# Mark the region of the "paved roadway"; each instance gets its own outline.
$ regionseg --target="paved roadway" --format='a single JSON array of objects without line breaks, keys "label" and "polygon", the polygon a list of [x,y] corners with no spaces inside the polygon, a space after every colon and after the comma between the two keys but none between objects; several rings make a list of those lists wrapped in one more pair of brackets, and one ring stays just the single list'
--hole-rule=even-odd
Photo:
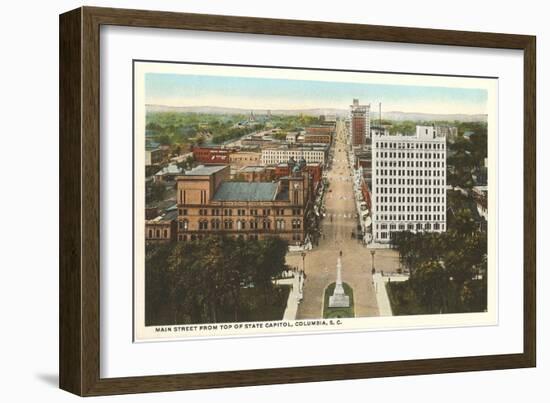
[{"label": "paved roadway", "polygon": [[[373,282],[370,250],[357,240],[352,238],[352,231],[356,231],[357,223],[351,172],[347,160],[346,151],[346,131],[343,122],[337,122],[333,164],[327,175],[330,184],[325,199],[325,211],[327,215],[323,220],[321,226],[322,234],[319,245],[307,253],[305,260],[306,281],[304,287],[304,297],[298,308],[297,319],[310,319],[322,317],[322,309],[324,290],[331,283],[335,281],[336,275],[336,263],[340,251],[342,251],[342,279],[352,287],[354,292],[355,312],[355,317],[375,316],[379,314]],[[375,266],[384,270],[395,270],[397,263],[394,252],[390,250],[377,250],[375,257]],[[287,264],[302,269],[302,259],[299,253],[288,253],[287,258]]]}]

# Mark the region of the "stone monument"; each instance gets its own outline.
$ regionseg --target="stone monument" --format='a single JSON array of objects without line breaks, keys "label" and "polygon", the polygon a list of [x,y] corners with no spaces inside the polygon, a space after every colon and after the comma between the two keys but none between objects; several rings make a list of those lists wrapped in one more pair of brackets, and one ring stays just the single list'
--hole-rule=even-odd
[{"label": "stone monument", "polygon": [[336,284],[334,290],[333,295],[329,297],[329,308],[346,308],[350,306],[349,296],[346,295],[342,284],[341,273],[341,257],[338,257],[337,266],[337,273]]}]

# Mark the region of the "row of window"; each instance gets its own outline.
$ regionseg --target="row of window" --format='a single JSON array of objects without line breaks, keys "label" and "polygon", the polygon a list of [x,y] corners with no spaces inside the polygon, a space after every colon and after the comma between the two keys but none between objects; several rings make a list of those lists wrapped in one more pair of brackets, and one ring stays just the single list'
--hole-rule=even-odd
[{"label": "row of window", "polygon": [[[210,209],[210,216],[220,216],[223,211],[223,216],[233,216],[233,209],[217,209]],[[260,214],[263,216],[267,216],[271,215],[271,209],[249,209],[249,215],[254,216],[259,216]],[[198,209],[198,215],[203,216],[208,216],[208,209],[204,208]],[[247,216],[247,210],[243,209],[236,209],[237,216]],[[278,208],[274,210],[275,215],[281,216],[285,215],[285,209],[280,209]],[[189,212],[188,209],[184,209],[180,208],[178,212],[180,216],[187,216]],[[301,215],[301,209],[291,209],[292,215]]]},{"label": "row of window", "polygon": [[375,146],[379,148],[400,149],[431,149],[440,150],[445,148],[445,142],[437,143],[433,143],[411,142],[389,142],[375,141]]},{"label": "row of window", "polygon": [[[216,219],[211,220],[201,219],[198,223],[198,229],[201,230],[221,230],[223,225],[223,230],[230,230],[235,229],[240,230],[253,229],[251,230],[257,229],[260,227],[265,230],[270,230],[272,226],[271,220],[265,219],[260,221],[258,220],[251,220],[248,222],[244,220],[238,220],[234,221],[229,219],[224,220]],[[185,231],[189,230],[189,221],[185,219],[178,222],[178,230]],[[275,228],[278,230],[285,230],[285,220],[280,219],[275,221]],[[293,219],[291,223],[292,229],[301,229],[302,223],[301,219]]]},{"label": "row of window", "polygon": [[445,221],[445,215],[443,214],[375,214],[375,221]]},{"label": "row of window", "polygon": [[[192,240],[190,241],[200,240],[204,239],[205,235],[197,234],[189,234],[191,235],[183,234],[178,234],[178,238],[177,236],[178,241],[185,241]],[[235,236],[235,239],[239,239],[258,240],[259,238],[258,234],[249,234],[247,235],[239,234]],[[291,239],[299,242],[302,238],[301,234],[293,234]]]},{"label": "row of window", "polygon": [[388,228],[392,231],[417,230],[444,230],[446,224],[440,223],[409,223],[407,224],[401,223],[399,224],[379,224],[375,225],[375,230],[387,230]]},{"label": "row of window", "polygon": [[377,178],[377,184],[399,185],[408,186],[441,186],[446,185],[442,179],[434,179],[412,178],[405,178],[401,177],[393,178]]},{"label": "row of window", "polygon": [[154,229],[149,229],[148,232],[148,239],[167,239],[169,235],[167,229],[162,230],[162,232],[160,229],[152,230]]},{"label": "row of window", "polygon": [[397,176],[401,177],[406,176],[413,177],[424,176],[428,177],[430,176],[441,177],[445,177],[445,169],[419,170],[406,170],[386,169],[376,170],[376,171],[376,176]]},{"label": "row of window", "polygon": [[411,212],[440,212],[444,211],[443,205],[435,205],[433,206],[429,205],[423,206],[425,205],[406,205],[408,206],[400,205],[385,205],[385,204],[377,207],[376,211],[379,212],[406,212],[404,211]]},{"label": "row of window", "polygon": [[376,202],[377,204],[381,202],[384,203],[444,203],[444,198],[439,196],[437,197],[426,196],[424,197],[387,196],[376,196]]},{"label": "row of window", "polygon": [[388,187],[390,188],[385,187],[381,187],[375,186],[372,192],[377,195],[380,194],[443,194],[445,189],[442,187],[437,187],[433,188],[429,187],[425,188],[419,187],[410,187],[406,188],[398,187],[400,188]]},{"label": "row of window", "polygon": [[320,150],[319,151],[311,150],[307,150],[294,152],[285,150],[264,150],[262,157],[286,156],[297,158],[306,158],[306,160],[308,156],[324,156],[325,152]]},{"label": "row of window", "polygon": [[410,161],[412,160],[406,161],[400,160],[396,161],[380,160],[376,160],[375,167],[406,167],[413,168],[411,167],[422,168],[445,168],[445,161],[420,161],[416,160]]},{"label": "row of window", "polygon": [[[381,232],[376,232],[376,239],[379,239],[386,240],[390,239],[390,233],[383,231]],[[422,224],[418,224],[416,228],[410,228],[409,230],[423,231],[424,230],[431,231],[432,229],[428,228],[422,228]],[[444,231],[443,227],[440,229],[432,228],[436,231]]]},{"label": "row of window", "polygon": [[419,153],[399,152],[388,152],[376,151],[376,158],[382,158],[387,159],[391,158],[396,159],[402,159],[411,160],[415,158],[418,159],[445,159],[445,152],[423,152]]},{"label": "row of window", "polygon": [[272,152],[264,154],[261,158],[263,160],[273,160],[288,161],[289,158],[299,159],[302,158],[309,162],[323,160],[325,156],[325,151],[319,151],[317,152],[310,152],[302,154],[298,153],[299,154],[288,154],[285,152]]}]

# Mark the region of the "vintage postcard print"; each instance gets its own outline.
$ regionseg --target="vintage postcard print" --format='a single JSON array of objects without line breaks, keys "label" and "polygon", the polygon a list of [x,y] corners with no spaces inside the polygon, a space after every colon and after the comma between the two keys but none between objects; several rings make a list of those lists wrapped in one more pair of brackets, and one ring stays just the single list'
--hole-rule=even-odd
[{"label": "vintage postcard print", "polygon": [[456,326],[494,325],[497,321],[496,202],[497,186],[497,78],[443,76],[251,66],[197,64],[190,62],[134,61],[134,341],[240,336]]}]

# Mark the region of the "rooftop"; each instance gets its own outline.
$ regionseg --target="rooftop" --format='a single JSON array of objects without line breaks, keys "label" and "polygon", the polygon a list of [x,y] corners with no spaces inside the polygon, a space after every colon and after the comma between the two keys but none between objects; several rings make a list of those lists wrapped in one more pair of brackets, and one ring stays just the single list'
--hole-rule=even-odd
[{"label": "rooftop", "polygon": [[328,145],[323,143],[316,144],[287,144],[275,145],[271,147],[263,149],[266,150],[285,150],[308,151],[325,151],[328,149]]},{"label": "rooftop", "polygon": [[278,183],[256,182],[225,182],[220,185],[213,198],[214,201],[271,201],[275,199],[277,193]]},{"label": "rooftop", "polygon": [[246,166],[242,168],[241,167],[240,172],[261,172],[265,171],[265,167],[263,166]]},{"label": "rooftop", "polygon": [[211,175],[216,173],[222,170],[228,166],[226,165],[209,165],[207,166],[203,165],[198,165],[198,166],[189,171],[186,171],[185,174],[187,176],[198,176]]},{"label": "rooftop", "polygon": [[165,211],[176,205],[176,201],[174,197],[170,199],[164,200],[146,204],[146,208],[156,208],[159,210],[163,210]]},{"label": "rooftop", "polygon": [[150,151],[158,149],[160,147],[160,143],[153,141],[146,141],[146,151]]},{"label": "rooftop", "polygon": [[158,223],[163,222],[170,222],[176,219],[178,215],[178,211],[176,210],[172,210],[151,220],[147,220],[150,222],[154,222]]},{"label": "rooftop", "polygon": [[161,176],[166,174],[170,175],[177,175],[183,173],[183,169],[182,169],[177,166],[178,165],[172,164],[165,167],[156,173],[155,175],[159,175]]}]

